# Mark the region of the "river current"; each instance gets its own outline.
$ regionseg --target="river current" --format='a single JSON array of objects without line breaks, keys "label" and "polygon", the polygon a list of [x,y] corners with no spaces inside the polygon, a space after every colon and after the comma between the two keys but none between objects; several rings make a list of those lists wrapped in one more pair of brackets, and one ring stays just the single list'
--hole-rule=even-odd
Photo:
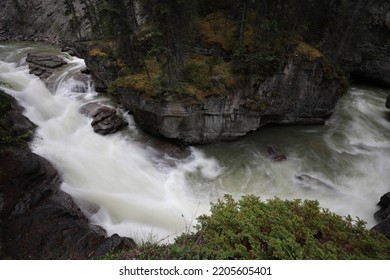
[{"label": "river current", "polygon": [[[324,126],[266,126],[238,141],[191,147],[189,155],[183,158],[174,158],[162,150],[146,144],[148,136],[138,129],[131,116],[125,115],[130,126],[116,135],[102,136],[95,133],[90,124],[92,120],[80,113],[80,108],[90,101],[111,102],[94,91],[93,84],[85,84],[74,78],[74,74],[85,68],[84,61],[61,52],[50,46],[27,43],[0,43],[0,88],[16,98],[25,109],[24,114],[38,126],[31,148],[36,153],[48,159],[58,170],[63,180],[62,190],[70,194],[93,223],[106,229],[108,235],[115,233],[140,240],[171,241],[178,234],[189,229],[196,224],[196,217],[209,211],[210,202],[215,202],[225,194],[231,194],[237,198],[246,194],[255,194],[265,200],[276,197],[284,199],[317,199],[321,206],[343,216],[347,215],[365,220],[369,229],[374,225],[373,213],[377,210],[376,204],[381,196],[390,189],[390,111],[384,107],[386,97],[389,91],[379,88],[353,85],[339,102],[333,115]],[[25,62],[26,53],[43,51],[58,54],[67,60],[68,66],[49,80],[48,86],[38,78],[30,74]],[[269,145],[286,155],[287,160],[280,162],[273,161],[266,152]]]}]

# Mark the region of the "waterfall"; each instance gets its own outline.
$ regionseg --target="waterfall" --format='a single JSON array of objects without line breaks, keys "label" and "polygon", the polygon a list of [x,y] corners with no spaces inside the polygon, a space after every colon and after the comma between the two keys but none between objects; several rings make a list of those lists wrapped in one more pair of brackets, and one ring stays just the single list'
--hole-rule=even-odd
[{"label": "waterfall", "polygon": [[[95,92],[92,84],[81,84],[73,75],[85,67],[83,60],[58,52],[68,62],[68,66],[49,80],[49,87],[37,77],[29,74],[24,59],[26,52],[33,50],[55,51],[51,47],[25,44],[2,44],[0,48],[0,88],[16,98],[25,109],[25,115],[38,126],[35,137],[31,145],[34,152],[48,159],[58,170],[63,180],[62,190],[70,194],[93,223],[104,227],[109,235],[115,233],[141,240],[170,240],[195,225],[197,216],[208,212],[210,204],[228,192],[237,198],[246,194],[254,194],[266,199],[277,197],[288,199],[298,198],[319,200],[321,206],[342,215],[350,215],[367,221],[369,227],[374,226],[373,213],[377,210],[375,205],[382,194],[388,191],[390,179],[390,124],[386,119],[384,105],[387,91],[364,87],[353,87],[339,103],[335,113],[325,126],[296,127],[267,126],[237,142],[213,144],[190,149],[189,156],[182,158],[175,158],[156,148],[145,144],[147,136],[140,131],[130,115],[126,116],[129,126],[123,131],[114,135],[102,136],[95,133],[90,124],[92,120],[79,112],[80,108],[90,101],[111,102]],[[281,150],[288,159],[282,162],[273,162],[265,152],[269,145]]]}]

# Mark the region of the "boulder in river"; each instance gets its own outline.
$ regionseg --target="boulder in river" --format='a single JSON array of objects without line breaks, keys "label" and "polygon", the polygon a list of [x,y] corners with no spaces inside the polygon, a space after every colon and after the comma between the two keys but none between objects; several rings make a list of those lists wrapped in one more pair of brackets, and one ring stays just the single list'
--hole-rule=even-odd
[{"label": "boulder in river", "polygon": [[51,76],[55,71],[57,69],[61,68],[62,66],[67,64],[67,62],[62,58],[56,55],[45,53],[29,53],[27,56],[26,60],[28,63],[30,71],[30,74],[33,74],[43,79],[45,79]]},{"label": "boulder in river", "polygon": [[386,99],[386,105],[385,103],[386,108],[390,109],[390,95],[388,95]]},{"label": "boulder in river", "polygon": [[127,121],[123,118],[123,114],[120,113],[117,109],[104,105],[100,104],[96,102],[92,102],[85,105],[81,108],[81,112],[86,115],[92,118],[93,120],[91,124],[95,132],[104,135],[112,134],[122,129],[128,125]]}]

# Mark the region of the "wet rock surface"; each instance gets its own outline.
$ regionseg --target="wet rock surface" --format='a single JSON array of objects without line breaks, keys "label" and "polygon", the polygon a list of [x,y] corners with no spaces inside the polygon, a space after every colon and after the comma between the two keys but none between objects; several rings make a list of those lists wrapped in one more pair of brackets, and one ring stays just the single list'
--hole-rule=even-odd
[{"label": "wet rock surface", "polygon": [[0,3],[0,40],[27,41],[38,41],[58,45],[68,41],[85,38],[90,32],[90,25],[85,16],[85,1],[79,0],[72,1],[75,13],[67,13],[67,3],[63,1],[41,0],[18,1],[12,0],[2,0]]},{"label": "wet rock surface", "polygon": [[[61,178],[49,161],[31,152],[28,146],[28,141],[32,135],[28,133],[34,126],[29,120],[21,115],[22,109],[17,105],[15,100],[0,91],[1,111],[0,135],[2,144],[0,150],[0,258],[13,259],[86,259],[97,258],[110,251],[135,246],[133,240],[128,238],[122,238],[116,235],[107,238],[103,229],[91,226],[88,220],[73,201],[71,197],[60,190]],[[21,135],[28,135],[23,138],[17,137]]]},{"label": "wet rock surface", "polygon": [[124,128],[128,125],[127,121],[123,118],[123,114],[117,109],[104,105],[102,105],[96,102],[92,102],[85,105],[81,108],[81,112],[86,115],[92,118],[93,120],[91,124],[95,132],[102,135],[106,135],[115,133]]},{"label": "wet rock surface", "polygon": [[56,55],[49,54],[45,53],[29,53],[27,56],[26,60],[29,66],[30,72],[30,74],[33,74],[43,79],[49,78],[54,72],[63,66],[67,64],[67,62],[62,58]]},{"label": "wet rock surface", "polygon": [[390,238],[390,192],[388,192],[381,197],[379,203],[377,204],[380,208],[374,215],[374,217],[378,223],[377,225],[373,227],[373,230],[375,230],[383,234],[389,238]]}]

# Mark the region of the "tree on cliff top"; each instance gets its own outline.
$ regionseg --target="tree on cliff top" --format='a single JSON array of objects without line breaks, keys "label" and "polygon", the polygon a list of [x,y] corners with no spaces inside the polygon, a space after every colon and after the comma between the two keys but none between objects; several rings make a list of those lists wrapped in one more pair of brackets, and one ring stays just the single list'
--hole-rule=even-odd
[{"label": "tree on cliff top", "polygon": [[154,31],[154,46],[152,50],[159,58],[164,57],[162,63],[162,74],[163,72],[162,82],[168,85],[174,84],[182,77],[184,68],[184,58],[185,44],[190,40],[193,29],[193,23],[197,13],[197,1],[189,0],[140,0],[143,15],[147,21],[152,27]]}]

